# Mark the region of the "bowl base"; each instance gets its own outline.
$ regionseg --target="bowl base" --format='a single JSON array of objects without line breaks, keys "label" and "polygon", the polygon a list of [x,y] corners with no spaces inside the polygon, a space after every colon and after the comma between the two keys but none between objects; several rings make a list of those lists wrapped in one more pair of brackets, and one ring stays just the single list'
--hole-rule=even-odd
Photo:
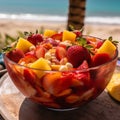
[{"label": "bowl base", "polygon": [[51,108],[47,108],[48,110],[57,111],[62,111],[60,112],[65,111],[69,111],[74,110],[79,108],[77,107],[73,108],[69,108],[59,109]]}]

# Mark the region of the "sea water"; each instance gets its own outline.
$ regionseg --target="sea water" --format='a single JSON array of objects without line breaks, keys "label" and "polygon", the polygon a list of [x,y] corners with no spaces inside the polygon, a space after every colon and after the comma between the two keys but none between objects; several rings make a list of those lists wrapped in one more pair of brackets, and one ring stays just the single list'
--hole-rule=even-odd
[{"label": "sea water", "polygon": [[[42,21],[61,22],[65,22],[67,21],[69,2],[69,0],[30,0],[0,0],[0,19],[6,19],[25,20],[29,20]],[[86,8],[85,21],[86,23],[90,23],[115,24],[120,24],[120,0],[86,0]]]}]

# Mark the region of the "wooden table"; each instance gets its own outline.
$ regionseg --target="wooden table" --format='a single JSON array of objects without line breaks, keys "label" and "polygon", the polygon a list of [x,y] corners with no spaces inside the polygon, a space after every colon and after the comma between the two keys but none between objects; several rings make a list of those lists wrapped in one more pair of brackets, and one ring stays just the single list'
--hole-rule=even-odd
[{"label": "wooden table", "polygon": [[[23,95],[14,87],[13,87],[11,91],[10,87],[13,86],[11,82],[5,86],[4,85],[4,89],[7,89],[8,87],[8,92],[7,90],[5,94],[4,91],[2,91],[4,94],[0,95],[0,112],[5,119],[6,120],[120,120],[120,103],[114,100],[109,96],[107,92],[104,91],[100,96],[91,102],[82,107],[81,107],[78,109],[70,111],[66,111],[62,112],[52,111],[42,107],[39,105],[35,103],[34,103],[28,99],[25,99]],[[10,93],[12,90],[12,94]],[[7,83],[6,80],[5,83]],[[14,93],[13,91],[14,88]]]}]

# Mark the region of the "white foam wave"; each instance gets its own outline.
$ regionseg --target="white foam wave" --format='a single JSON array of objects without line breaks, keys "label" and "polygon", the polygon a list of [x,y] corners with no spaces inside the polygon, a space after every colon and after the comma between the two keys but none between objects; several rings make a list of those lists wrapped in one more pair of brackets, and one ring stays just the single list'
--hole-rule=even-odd
[{"label": "white foam wave", "polygon": [[99,17],[101,16],[96,17],[92,16],[94,17],[86,17],[85,20],[86,23],[95,23],[108,24],[120,24],[120,17]]},{"label": "white foam wave", "polygon": [[6,19],[21,20],[28,20],[43,21],[49,21],[53,22],[51,21],[55,22],[54,21],[58,22],[62,22],[67,20],[67,17],[61,16],[59,16],[55,15],[57,16],[47,15],[39,15],[35,14],[37,15],[33,14],[6,14],[0,13],[0,19]]},{"label": "white foam wave", "polygon": [[[8,14],[0,13],[0,19],[6,19],[21,20],[29,20],[48,22],[66,22],[67,20],[67,16],[51,15],[47,15],[31,14]],[[93,16],[89,17],[91,16],[86,16],[85,19],[85,23],[94,23],[109,24],[120,24],[120,16],[115,16],[117,17],[112,16],[112,17]]]}]

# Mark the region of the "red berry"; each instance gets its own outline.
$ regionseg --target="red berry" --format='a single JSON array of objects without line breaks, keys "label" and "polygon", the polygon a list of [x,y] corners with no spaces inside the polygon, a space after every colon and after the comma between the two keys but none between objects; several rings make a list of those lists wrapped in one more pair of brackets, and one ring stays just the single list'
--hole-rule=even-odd
[{"label": "red berry", "polygon": [[33,34],[27,38],[27,40],[36,46],[37,44],[43,41],[43,38],[41,34]]},{"label": "red berry", "polygon": [[31,54],[27,54],[26,56],[25,54],[25,57],[20,59],[19,62],[20,63],[25,62],[23,63],[27,63],[26,64],[35,62],[37,60],[36,56],[35,56]]},{"label": "red berry", "polygon": [[84,60],[82,64],[76,69],[80,70],[87,69],[89,68],[88,64],[86,60]]},{"label": "red berry", "polygon": [[82,36],[82,32],[77,30],[74,31],[74,32],[76,35],[76,37],[81,37]]},{"label": "red berry", "polygon": [[100,40],[99,42],[98,40],[96,47],[97,49],[100,48],[103,43],[104,42]]},{"label": "red berry", "polygon": [[107,53],[101,53],[94,55],[92,59],[93,65],[94,66],[102,65],[103,64],[109,61],[110,61],[111,58],[110,57]]},{"label": "red berry", "polygon": [[61,42],[62,38],[62,33],[63,35],[62,31],[61,33],[54,34],[51,38],[53,38],[55,40],[60,40]]},{"label": "red berry", "polygon": [[6,54],[9,59],[17,63],[18,63],[19,60],[24,57],[24,54],[22,50],[18,49],[15,49]]},{"label": "red berry", "polygon": [[41,44],[41,45],[47,43],[49,43],[53,45],[53,46],[57,46],[59,43],[59,41],[57,41],[51,38],[46,38],[46,40],[44,40]]},{"label": "red berry", "polygon": [[73,67],[77,68],[81,63],[82,65],[82,63],[85,59],[90,65],[91,59],[91,58],[90,54],[86,48],[79,45],[76,45],[69,47],[67,51],[67,56],[68,60],[73,66]]},{"label": "red berry", "polygon": [[35,56],[35,52],[36,51],[32,50],[30,51],[24,54],[26,55],[24,56],[31,55]]},{"label": "red berry", "polygon": [[42,45],[40,45],[36,47],[35,54],[37,58],[44,57],[46,50]]},{"label": "red berry", "polygon": [[60,60],[65,57],[66,57],[66,49],[64,47],[58,46],[56,48],[56,53],[55,54],[57,59]]},{"label": "red berry", "polygon": [[30,83],[32,87],[35,88],[37,83],[38,86],[40,83],[39,79],[37,78],[35,74],[31,69],[25,68],[23,72],[23,73],[25,80],[25,81],[29,82],[29,85]]}]

